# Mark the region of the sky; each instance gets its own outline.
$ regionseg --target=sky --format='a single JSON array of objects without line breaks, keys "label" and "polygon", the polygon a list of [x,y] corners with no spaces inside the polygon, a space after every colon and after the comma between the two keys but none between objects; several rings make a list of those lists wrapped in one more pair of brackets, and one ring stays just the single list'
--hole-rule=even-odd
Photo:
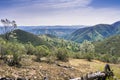
[{"label": "sky", "polygon": [[[27,26],[31,26],[48,25],[93,25],[102,23],[107,24],[111,24],[115,22],[120,20],[120,0],[0,0],[0,19],[6,19],[6,18],[10,20],[15,20],[17,24],[17,25],[22,26],[20,25]],[[0,25],[2,25],[1,22]]]}]

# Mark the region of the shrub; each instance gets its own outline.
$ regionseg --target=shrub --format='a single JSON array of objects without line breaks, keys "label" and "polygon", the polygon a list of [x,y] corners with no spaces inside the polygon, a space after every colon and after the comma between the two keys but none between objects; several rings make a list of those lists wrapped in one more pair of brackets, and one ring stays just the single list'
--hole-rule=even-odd
[{"label": "shrub", "polygon": [[110,59],[110,62],[115,64],[118,63],[118,58],[114,56],[113,55]]},{"label": "shrub", "polygon": [[120,57],[118,57],[118,63],[120,63]]},{"label": "shrub", "polygon": [[115,56],[112,55],[107,53],[108,54],[101,54],[103,55],[99,54],[99,58],[98,59],[104,62],[115,63],[113,64],[119,63],[119,57]]},{"label": "shrub", "polygon": [[68,51],[65,49],[60,48],[60,49],[57,50],[56,55],[57,59],[63,61],[68,61],[69,56],[68,55]]},{"label": "shrub", "polygon": [[35,56],[36,54],[36,59],[37,61],[41,61],[42,56],[43,57],[46,57],[49,53],[49,49],[47,47],[43,46],[37,46],[36,49]]},{"label": "shrub", "polygon": [[11,59],[6,60],[8,61],[8,65],[11,66],[15,66],[20,67],[21,66],[20,61],[21,61],[21,57],[18,53],[14,53],[13,56],[13,58]]},{"label": "shrub", "polygon": [[6,45],[7,47],[6,41],[1,38],[0,39],[0,53],[1,57],[0,58],[3,59],[4,59],[4,58],[6,54]]},{"label": "shrub", "polygon": [[28,55],[32,55],[35,54],[35,47],[30,43],[29,43],[25,45],[25,49],[28,51],[26,52]]},{"label": "shrub", "polygon": [[101,55],[101,56],[100,60],[104,62],[110,62],[110,56],[111,58],[110,54],[105,54]]},{"label": "shrub", "polygon": [[13,66],[18,66],[18,68],[21,64],[20,63],[22,56],[22,55],[26,53],[25,47],[21,44],[16,43],[12,43],[11,48],[7,51],[9,51],[10,54],[11,52],[12,58],[13,59],[8,59],[7,62],[8,60],[8,65]]},{"label": "shrub", "polygon": [[73,58],[79,59],[83,59],[83,54],[82,54],[78,52],[79,53],[74,53],[73,56]]},{"label": "shrub", "polygon": [[84,40],[84,42],[80,45],[80,49],[81,53],[94,53],[95,51],[95,47],[90,41]]},{"label": "shrub", "polygon": [[92,61],[93,57],[93,54],[91,53],[86,53],[85,55],[85,59],[89,60],[87,61]]},{"label": "shrub", "polygon": [[48,60],[46,61],[51,64],[54,63],[55,63],[56,59],[55,53],[51,52],[53,53],[50,53],[47,57]]}]

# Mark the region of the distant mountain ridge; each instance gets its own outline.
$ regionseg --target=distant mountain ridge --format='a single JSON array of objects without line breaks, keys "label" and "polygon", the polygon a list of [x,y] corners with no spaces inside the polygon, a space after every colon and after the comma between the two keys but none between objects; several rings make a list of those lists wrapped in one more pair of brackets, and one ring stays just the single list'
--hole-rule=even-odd
[{"label": "distant mountain ridge", "polygon": [[77,25],[75,26],[21,26],[17,28],[31,33],[32,33],[36,35],[47,34],[49,34],[54,35],[58,37],[63,38],[68,35],[75,31],[76,30],[85,26],[80,25]]},{"label": "distant mountain ridge", "polygon": [[66,39],[81,43],[82,42],[85,40],[94,41],[102,40],[108,37],[115,35],[120,34],[120,21],[116,22],[110,25],[111,24],[100,24],[93,26],[89,27],[81,28],[75,31],[66,38]]}]

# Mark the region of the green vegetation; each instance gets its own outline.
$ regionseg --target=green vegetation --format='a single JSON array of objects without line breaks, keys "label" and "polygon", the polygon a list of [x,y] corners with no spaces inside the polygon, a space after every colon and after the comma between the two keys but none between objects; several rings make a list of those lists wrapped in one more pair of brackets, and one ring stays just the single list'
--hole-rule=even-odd
[{"label": "green vegetation", "polygon": [[11,39],[9,38],[15,38],[14,35],[13,31],[17,28],[17,25],[15,21],[13,21],[15,20],[11,21],[7,19],[1,19],[1,23],[5,26],[3,26],[2,34],[4,34],[4,39],[9,40]]},{"label": "green vegetation", "polygon": [[120,34],[120,21],[119,21],[115,23],[110,25],[108,24],[98,24],[94,26],[89,27],[81,28],[75,31],[66,38],[69,40],[70,40],[81,43],[85,40],[94,41],[100,41],[104,40],[104,39],[109,37],[112,36],[119,34]]},{"label": "green vegetation", "polygon": [[120,41],[120,35],[115,35],[117,36],[113,36],[109,38],[108,38],[103,41],[98,42],[94,43],[95,45],[95,52],[101,54],[101,58],[102,57],[100,60],[107,62],[115,63],[119,63],[120,53],[119,55],[120,51],[120,45],[119,47]]},{"label": "green vegetation", "polygon": [[[55,62],[57,60],[65,61],[69,61],[69,58],[85,59],[89,61],[91,61],[94,59],[100,60],[105,62],[118,63],[120,62],[120,57],[116,55],[119,55],[119,49],[116,48],[119,48],[119,43],[120,37],[118,36],[116,36],[112,38],[106,39],[105,41],[101,42],[97,42],[93,44],[92,42],[86,40],[82,43],[81,44],[66,40],[60,39],[49,34],[50,35],[40,35],[39,37],[33,34],[20,30],[16,30],[12,32],[15,33],[16,38],[10,38],[12,39],[5,41],[7,40],[2,39],[2,36],[0,39],[0,49],[1,59],[5,60],[3,61],[9,64],[8,65],[14,66],[21,65],[22,56],[29,55],[35,55],[36,57],[35,61],[40,62],[43,60],[43,56],[46,62],[51,63]],[[10,60],[9,58],[10,56]]]},{"label": "green vegetation", "polygon": [[[42,62],[41,61],[41,59],[44,57],[46,57],[48,62],[50,63],[55,61],[56,59],[59,60],[64,61],[68,61],[69,55],[72,55],[67,53],[69,52],[72,53],[79,50],[79,46],[81,45],[70,41],[62,40],[64,39],[59,39],[55,37],[47,36],[48,35],[39,36],[39,37],[30,33],[22,31],[23,30],[14,30],[16,31],[12,31],[16,34],[17,37],[15,41],[14,38],[6,41],[7,40],[2,39],[2,36],[0,39],[0,46],[1,44],[0,48],[1,52],[0,53],[2,58],[1,59],[3,58],[4,62],[7,63],[9,64],[7,65],[14,66],[21,65],[20,62],[22,60],[22,56],[29,55],[35,55],[36,57],[36,61]],[[26,36],[26,39],[25,36],[23,37],[22,37],[23,35],[27,35]],[[10,59],[9,57],[10,55]]]},{"label": "green vegetation", "polygon": [[58,49],[56,53],[56,58],[57,56],[58,60],[64,61],[68,61],[69,56],[68,55],[68,51],[65,49],[59,48],[61,49]]},{"label": "green vegetation", "polygon": [[11,66],[16,66],[20,65],[20,63],[22,55],[23,55],[27,52],[26,51],[23,44],[22,44],[15,42],[9,42],[2,39],[0,39],[1,51],[0,50],[1,54],[1,60],[2,58],[5,62],[6,63]]},{"label": "green vegetation", "polygon": [[35,46],[42,45],[47,45],[47,43],[42,39],[38,37],[38,36],[28,32],[23,31],[23,30],[18,29],[13,31],[15,33],[16,33],[17,38],[18,42],[25,44],[26,43],[30,43]]},{"label": "green vegetation", "polygon": [[94,53],[95,49],[94,45],[89,41],[85,40],[81,45],[80,47],[80,51],[83,53]]},{"label": "green vegetation", "polygon": [[[70,58],[85,59],[88,61],[86,62],[92,63],[95,61],[99,60],[104,62],[113,63],[120,63],[120,49],[119,51],[120,45],[119,47],[120,41],[120,35],[117,35],[109,38],[102,41],[97,41],[98,38],[101,39],[101,36],[103,39],[103,36],[100,35],[104,33],[104,35],[108,33],[109,34],[108,32],[110,29],[107,27],[110,25],[105,25],[104,24],[105,29],[109,30],[106,32],[101,27],[102,25],[96,25],[100,27],[95,27],[93,28],[95,29],[89,28],[88,29],[88,30],[84,32],[82,32],[83,28],[81,31],[81,35],[85,35],[83,33],[88,33],[88,35],[86,35],[83,38],[82,43],[78,43],[71,41],[58,38],[56,36],[48,34],[38,36],[28,32],[26,32],[22,30],[6,30],[6,33],[2,34],[0,38],[0,57],[1,61],[9,66],[11,66],[20,67],[24,65],[29,65],[27,64],[23,64],[22,60],[25,63],[30,62],[28,61],[23,60],[28,57],[25,56],[32,57],[32,60],[31,58],[27,59],[27,60],[31,59],[30,61],[32,62],[36,61],[35,65],[36,64],[38,64],[44,62],[51,64],[62,61],[67,63],[70,59]],[[91,39],[96,39],[94,40],[98,42],[92,42],[91,43]],[[60,64],[56,64],[59,66],[64,67],[63,64],[59,65]],[[88,64],[85,65],[85,62],[84,65],[84,66],[88,67]],[[78,32],[77,35],[75,32],[77,38],[78,37],[80,36],[77,36]],[[16,26],[16,24],[12,25],[15,26]],[[75,38],[78,40],[80,39]],[[89,31],[93,30],[92,31],[92,32]],[[103,31],[102,32],[102,33],[99,32]],[[106,35],[106,36],[107,37],[108,35]],[[14,21],[13,23],[15,23]],[[79,30],[77,31],[79,32]],[[94,33],[95,31],[95,35]],[[90,41],[88,41],[89,39]],[[67,67],[66,65],[65,67]],[[9,28],[9,25],[8,26]]]},{"label": "green vegetation", "polygon": [[[51,34],[47,35],[40,35],[39,37],[42,39],[47,43],[54,48],[56,47],[57,48],[62,48],[75,52],[79,51],[80,44],[78,43],[66,40],[57,38],[58,37],[53,37],[53,35],[49,35]],[[51,48],[51,47],[50,46],[50,48]]]},{"label": "green vegetation", "polygon": [[117,36],[113,36],[109,38],[104,40],[105,41],[97,42],[95,44],[96,52],[98,52],[102,54],[108,53],[109,54],[113,55],[120,56],[119,52],[120,54],[120,44],[119,46],[120,42],[120,35],[115,35]]},{"label": "green vegetation", "polygon": [[43,45],[42,46],[38,46],[37,45],[35,54],[37,58],[36,60],[39,61],[41,61],[42,56],[43,57],[47,57],[45,56],[49,55],[50,52],[48,48],[46,47],[48,46]]}]

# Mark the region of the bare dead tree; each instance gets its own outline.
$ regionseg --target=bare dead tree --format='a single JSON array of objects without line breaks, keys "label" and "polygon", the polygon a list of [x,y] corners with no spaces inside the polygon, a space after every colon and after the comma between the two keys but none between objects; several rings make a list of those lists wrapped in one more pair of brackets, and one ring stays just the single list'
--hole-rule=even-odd
[{"label": "bare dead tree", "polygon": [[7,19],[1,19],[1,23],[4,25],[3,28],[3,33],[5,37],[6,40],[9,40],[10,33],[16,29],[17,27],[17,25],[15,21],[13,21],[15,20],[11,21]]}]

